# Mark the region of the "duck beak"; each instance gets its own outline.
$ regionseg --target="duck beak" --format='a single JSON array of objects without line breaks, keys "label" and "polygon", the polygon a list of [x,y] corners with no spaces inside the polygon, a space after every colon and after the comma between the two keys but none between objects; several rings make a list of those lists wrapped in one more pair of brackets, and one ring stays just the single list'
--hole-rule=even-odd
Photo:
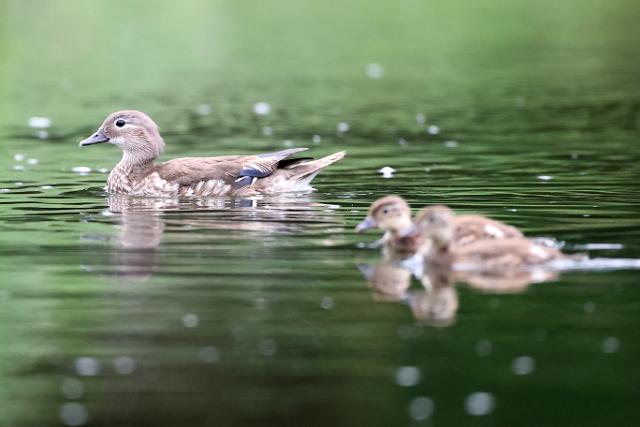
[{"label": "duck beak", "polygon": [[360,233],[373,228],[377,228],[378,226],[376,222],[371,216],[367,216],[363,221],[359,223],[355,229],[356,232]]},{"label": "duck beak", "polygon": [[95,134],[88,138],[80,142],[79,145],[81,147],[96,144],[102,143],[109,142],[110,139],[103,133],[102,129],[98,129],[98,130]]}]

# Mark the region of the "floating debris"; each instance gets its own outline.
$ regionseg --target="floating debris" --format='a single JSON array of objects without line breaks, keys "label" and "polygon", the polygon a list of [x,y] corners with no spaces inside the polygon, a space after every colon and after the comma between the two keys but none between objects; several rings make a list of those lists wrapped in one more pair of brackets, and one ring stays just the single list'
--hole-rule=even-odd
[{"label": "floating debris", "polygon": [[78,174],[85,175],[91,172],[93,170],[89,167],[83,166],[76,166],[71,169],[71,170],[76,173]]},{"label": "floating debris", "polygon": [[217,363],[221,358],[221,354],[217,347],[211,345],[201,348],[198,354],[199,359],[204,363],[210,363],[208,364]]},{"label": "floating debris", "polygon": [[433,400],[431,398],[423,396],[414,398],[410,403],[409,408],[409,414],[411,418],[417,421],[424,421],[429,419],[432,415],[434,411],[435,407]]},{"label": "floating debris", "polygon": [[38,128],[42,129],[51,127],[52,122],[51,118],[44,117],[31,117],[28,121],[28,126],[32,128]]},{"label": "floating debris", "polygon": [[602,351],[607,354],[611,354],[617,352],[619,348],[619,340],[615,337],[607,337],[603,340],[602,345]]},{"label": "floating debris", "polygon": [[384,69],[381,64],[377,63],[370,63],[366,65],[365,70],[367,76],[372,79],[379,79],[383,77],[384,75]]},{"label": "floating debris", "polygon": [[340,122],[337,126],[337,132],[340,133],[345,133],[349,131],[350,130],[350,126],[348,123],[344,122]]},{"label": "floating debris", "polygon": [[457,141],[453,140],[448,140],[444,142],[444,145],[448,148],[455,148],[459,145]]},{"label": "floating debris", "polygon": [[426,115],[423,113],[417,113],[415,119],[418,124],[422,125],[426,123]]},{"label": "floating debris", "polygon": [[78,375],[83,376],[96,376],[100,371],[100,367],[99,363],[95,358],[89,357],[80,357],[75,360],[75,368]]},{"label": "floating debris", "polygon": [[187,328],[193,328],[199,325],[199,320],[198,316],[192,313],[186,313],[182,318],[183,325]]},{"label": "floating debris", "polygon": [[85,424],[88,420],[88,413],[86,409],[82,404],[75,402],[69,402],[64,404],[63,404],[60,410],[60,418],[64,425],[71,426],[80,426]]},{"label": "floating debris", "polygon": [[377,171],[379,173],[381,173],[383,178],[393,178],[396,171],[396,170],[389,166],[385,166]]},{"label": "floating debris", "polygon": [[320,307],[325,310],[329,310],[334,308],[334,301],[332,297],[327,296],[322,299],[320,303]]},{"label": "floating debris", "polygon": [[255,104],[254,103],[253,110],[256,115],[258,115],[263,116],[269,114],[271,110],[271,106],[268,103],[264,102],[259,102]]},{"label": "floating debris", "polygon": [[465,409],[468,414],[475,416],[482,416],[491,413],[495,406],[495,400],[494,396],[490,393],[486,392],[476,392],[469,395],[465,400]]},{"label": "floating debris", "polygon": [[63,380],[61,385],[60,390],[63,396],[68,399],[77,399],[81,398],[84,394],[85,390],[84,385],[82,381],[76,378],[68,377]]},{"label": "floating debris", "polygon": [[532,357],[528,356],[521,356],[514,359],[512,363],[512,372],[516,375],[528,375],[532,373],[535,369],[535,361]]},{"label": "floating debris", "polygon": [[321,136],[317,134],[314,134],[312,138],[312,142],[317,144],[321,142]]},{"label": "floating debris", "polygon": [[488,356],[492,353],[493,347],[491,342],[487,340],[481,340],[476,344],[475,349],[477,356],[482,357],[486,357]]},{"label": "floating debris", "polygon": [[427,132],[432,135],[435,135],[440,133],[440,127],[435,125],[431,125],[427,128]]},{"label": "floating debris", "polygon": [[136,363],[135,359],[129,356],[119,356],[114,359],[114,368],[117,373],[123,375],[130,375],[135,371],[137,363]]},{"label": "floating debris", "polygon": [[208,104],[202,104],[198,106],[197,110],[199,115],[205,116],[211,114],[212,109],[210,105]]},{"label": "floating debris", "polygon": [[15,154],[14,157],[15,161],[21,162],[22,161],[25,159],[25,155],[21,154]]},{"label": "floating debris", "polygon": [[409,387],[417,385],[420,381],[421,377],[421,371],[418,367],[412,366],[402,366],[397,369],[394,376],[394,380],[395,384],[405,387]]}]

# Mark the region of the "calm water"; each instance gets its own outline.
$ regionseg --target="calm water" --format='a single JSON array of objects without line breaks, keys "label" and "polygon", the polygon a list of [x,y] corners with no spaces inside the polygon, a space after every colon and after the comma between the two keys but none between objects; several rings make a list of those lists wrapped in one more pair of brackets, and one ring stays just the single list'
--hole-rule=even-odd
[{"label": "calm water", "polygon": [[[352,232],[373,199],[390,192],[406,196],[414,208],[444,202],[460,212],[479,212],[519,226],[529,235],[555,239],[568,252],[586,252],[593,258],[640,258],[640,154],[637,148],[640,122],[640,74],[638,51],[640,9],[636,1],[434,2],[407,0],[396,2],[190,2],[186,3],[34,2],[0,0],[0,350],[0,426],[90,425],[95,426],[305,425],[637,425],[640,372],[639,272],[631,269],[568,272],[543,283],[507,286],[488,292],[477,285],[435,286],[429,292],[404,270],[380,264],[378,251],[368,247],[379,235]],[[260,152],[292,146],[309,146],[317,156],[346,148],[349,156],[316,178],[314,194],[258,200],[152,200],[110,197],[102,191],[108,171],[120,157],[115,146],[76,147],[111,111],[124,108],[144,109],[158,121],[169,147],[164,157]],[[253,112],[259,101],[270,105],[268,115]],[[378,168],[395,168],[393,177],[384,179]]]}]

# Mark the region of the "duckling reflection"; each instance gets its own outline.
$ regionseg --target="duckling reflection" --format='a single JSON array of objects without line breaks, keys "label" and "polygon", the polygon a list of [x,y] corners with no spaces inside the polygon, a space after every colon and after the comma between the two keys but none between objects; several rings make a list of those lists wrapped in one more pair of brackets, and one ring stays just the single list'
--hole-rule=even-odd
[{"label": "duckling reflection", "polygon": [[[429,326],[449,326],[455,323],[460,303],[457,288],[457,284],[464,284],[477,291],[488,293],[511,293],[524,292],[531,284],[557,279],[557,272],[547,269],[497,271],[458,271],[443,265],[426,261],[419,266],[409,263],[384,259],[374,264],[359,264],[358,268],[366,278],[368,285],[372,290],[372,299],[376,301],[406,303],[409,307],[416,321]],[[411,290],[412,275],[419,278],[423,288]]]},{"label": "duckling reflection", "polygon": [[448,326],[454,323],[459,306],[459,300],[457,291],[455,287],[455,276],[453,272],[449,270],[440,268],[433,268],[424,270],[421,280],[424,289],[411,293],[408,302],[415,319],[423,323],[435,326]]},{"label": "duckling reflection", "polygon": [[[211,246],[198,245],[198,251],[220,250],[218,242],[251,238],[246,233],[260,234],[257,239],[265,246],[278,246],[278,240],[264,239],[264,235],[309,233],[316,229],[325,233],[331,233],[331,238],[323,240],[323,244],[341,244],[340,237],[343,227],[342,219],[333,214],[335,207],[313,201],[311,196],[298,196],[293,204],[290,197],[273,197],[257,199],[235,199],[213,198],[194,200],[158,199],[116,194],[108,196],[109,214],[113,215],[114,228],[118,231],[115,239],[107,238],[113,242],[108,263],[111,267],[108,274],[121,279],[125,278],[137,281],[144,281],[154,274],[161,264],[159,249],[164,235],[171,236],[168,244],[174,248],[192,244],[199,239],[213,242]],[[247,245],[242,245],[238,250],[243,250],[242,257],[246,258]],[[210,233],[211,230],[220,230],[216,233]]]}]

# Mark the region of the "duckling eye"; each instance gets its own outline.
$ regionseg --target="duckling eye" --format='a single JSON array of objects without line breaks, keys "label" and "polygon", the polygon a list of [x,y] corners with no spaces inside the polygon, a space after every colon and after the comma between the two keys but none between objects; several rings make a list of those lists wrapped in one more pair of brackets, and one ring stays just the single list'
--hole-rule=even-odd
[{"label": "duckling eye", "polygon": [[125,121],[122,119],[118,119],[115,123],[116,126],[119,127],[123,127],[125,125]]},{"label": "duckling eye", "polygon": [[383,209],[383,214],[386,214],[384,215],[388,214],[389,210],[388,212],[388,209],[384,208],[386,209]]}]

